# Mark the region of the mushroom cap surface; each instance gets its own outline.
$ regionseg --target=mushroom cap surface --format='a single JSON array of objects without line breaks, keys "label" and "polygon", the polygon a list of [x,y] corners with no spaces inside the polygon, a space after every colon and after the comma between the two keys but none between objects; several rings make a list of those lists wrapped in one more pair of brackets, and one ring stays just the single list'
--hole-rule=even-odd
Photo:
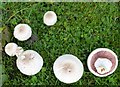
[{"label": "mushroom cap surface", "polygon": [[33,75],[34,75],[38,73],[42,68],[43,64],[43,60],[41,56],[35,51],[31,50],[27,50],[23,52],[18,58],[16,62],[17,64],[17,66],[20,71],[21,72],[26,75],[30,75],[28,76]]},{"label": "mushroom cap surface", "polygon": [[53,68],[55,76],[62,82],[66,83],[70,84],[68,83],[73,83],[77,81],[82,77],[84,69],[83,66],[82,62],[75,56],[70,54],[66,54],[64,55],[63,55],[59,57],[58,57],[54,63]]},{"label": "mushroom cap surface", "polygon": [[10,56],[15,56],[16,54],[16,50],[18,46],[16,43],[9,43],[5,46],[5,50],[6,54],[8,54]]},{"label": "mushroom cap surface", "polygon": [[55,12],[51,11],[48,11],[44,14],[43,21],[47,26],[51,26],[55,24],[57,21],[57,14],[56,16]]},{"label": "mushroom cap surface", "polygon": [[27,24],[18,24],[14,29],[14,33],[13,33],[15,38],[19,40],[20,41],[24,41],[30,38],[32,34],[31,27]]}]

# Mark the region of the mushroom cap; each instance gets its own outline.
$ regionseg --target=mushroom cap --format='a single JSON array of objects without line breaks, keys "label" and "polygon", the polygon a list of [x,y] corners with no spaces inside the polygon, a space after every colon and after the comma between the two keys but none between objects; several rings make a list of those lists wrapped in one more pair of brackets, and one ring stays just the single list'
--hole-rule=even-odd
[{"label": "mushroom cap", "polygon": [[82,62],[75,56],[70,54],[66,54],[64,55],[63,55],[59,57],[58,57],[54,63],[53,68],[55,76],[62,82],[66,83],[70,84],[68,83],[73,83],[77,81],[82,77],[84,69],[83,66]]},{"label": "mushroom cap", "polygon": [[26,40],[30,38],[32,34],[31,27],[27,24],[18,24],[14,29],[14,33],[13,33],[15,38],[19,40],[20,41],[22,41]]},{"label": "mushroom cap", "polygon": [[44,23],[48,26],[54,25],[57,21],[57,14],[56,16],[55,12],[51,11],[47,11],[44,15],[43,19]]},{"label": "mushroom cap", "polygon": [[5,46],[5,50],[6,54],[8,54],[10,56],[15,56],[16,54],[16,50],[18,46],[16,43],[11,43],[13,42],[9,43]]},{"label": "mushroom cap", "polygon": [[30,75],[29,76],[37,74],[41,69],[43,65],[43,60],[41,56],[35,51],[31,50],[27,50],[23,52],[18,58],[16,62],[17,64],[17,66],[20,71],[21,72],[26,75]]},{"label": "mushroom cap", "polygon": [[[107,48],[98,48],[96,49],[90,53],[90,55],[88,57],[87,62],[88,68],[90,71],[91,72],[96,76],[101,77],[105,77],[113,73],[116,69],[118,65],[118,61],[117,56],[113,51]],[[96,71],[98,70],[93,69],[95,68],[94,63],[95,65],[95,61],[98,61],[96,60],[100,58],[102,58],[106,59],[106,58],[110,60],[112,62],[112,66],[110,71],[104,74],[100,74]],[[95,55],[99,56],[98,57],[97,59]]]}]

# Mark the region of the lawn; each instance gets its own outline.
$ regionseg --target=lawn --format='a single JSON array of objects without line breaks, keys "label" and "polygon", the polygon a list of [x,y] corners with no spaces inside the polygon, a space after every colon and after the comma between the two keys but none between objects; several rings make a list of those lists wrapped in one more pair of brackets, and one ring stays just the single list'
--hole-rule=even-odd
[{"label": "lawn", "polygon": [[[69,85],[116,85],[116,86],[120,85],[120,60],[119,60],[119,64],[117,69],[112,75],[102,78],[94,76],[88,69],[87,64],[87,58],[88,56],[94,49],[103,47],[108,48],[114,51],[118,56],[120,59],[120,11],[119,13],[120,7],[120,3],[91,3],[87,2],[87,3],[75,2],[69,3],[71,2],[56,2],[54,3],[50,2],[42,3],[44,2],[38,3],[33,2],[29,3],[25,3],[21,2],[14,3],[10,2],[11,3],[5,2],[7,3],[2,3],[0,7],[2,10],[2,21],[3,27],[0,29],[4,29],[2,35],[2,47],[3,45],[2,54],[2,62],[4,71],[2,77],[3,75],[4,86],[7,85],[66,85],[66,84],[59,81],[55,76],[53,72],[53,64],[56,59],[59,55],[60,56],[64,54],[72,54],[78,57],[82,62],[84,66],[84,72],[83,76],[80,80],[75,83]],[[28,76],[24,75],[17,69],[16,64],[16,57],[11,57],[7,55],[4,51],[4,46],[10,42],[14,42],[21,46],[26,50],[27,50],[31,49],[36,51],[43,57],[44,63],[42,70],[40,72],[33,76]],[[26,41],[22,42],[19,41],[13,37],[13,31],[15,26],[20,23],[25,23],[31,26],[33,34],[32,38]],[[57,15],[58,19],[56,24],[55,25],[50,27],[46,26],[43,22],[43,16],[45,12],[50,10],[54,11]]]}]

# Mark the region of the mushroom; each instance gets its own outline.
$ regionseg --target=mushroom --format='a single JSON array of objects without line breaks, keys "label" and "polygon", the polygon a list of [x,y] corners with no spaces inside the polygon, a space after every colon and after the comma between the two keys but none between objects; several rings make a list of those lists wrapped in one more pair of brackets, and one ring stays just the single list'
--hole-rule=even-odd
[{"label": "mushroom", "polygon": [[55,24],[57,20],[57,14],[56,16],[55,12],[51,11],[47,11],[44,15],[43,22],[44,20],[44,22],[47,26],[51,26]]},{"label": "mushroom", "polygon": [[55,76],[62,82],[69,84],[69,83],[73,83],[77,81],[82,77],[84,69],[83,66],[82,62],[75,56],[70,54],[67,54],[63,55],[57,58],[55,62],[54,61],[53,69]]},{"label": "mushroom", "polygon": [[32,50],[27,50],[25,51],[19,56],[18,57],[17,61],[16,61],[18,69],[20,70],[20,72],[26,75],[30,75],[29,76],[37,74],[41,69],[43,65],[43,59],[42,58],[36,51]]},{"label": "mushroom", "polygon": [[31,27],[27,24],[18,24],[14,29],[14,33],[13,33],[15,38],[21,41],[24,41],[30,38],[32,34]]},{"label": "mushroom", "polygon": [[99,48],[95,50],[91,52],[91,53],[88,57],[87,63],[88,67],[89,70],[96,76],[101,77],[105,77],[113,73],[116,69],[118,65],[118,61],[117,56],[113,51],[107,48]]},{"label": "mushroom", "polygon": [[16,54],[16,50],[18,46],[16,43],[11,43],[13,42],[9,43],[5,46],[5,50],[6,54],[8,54],[10,56],[15,56]]}]

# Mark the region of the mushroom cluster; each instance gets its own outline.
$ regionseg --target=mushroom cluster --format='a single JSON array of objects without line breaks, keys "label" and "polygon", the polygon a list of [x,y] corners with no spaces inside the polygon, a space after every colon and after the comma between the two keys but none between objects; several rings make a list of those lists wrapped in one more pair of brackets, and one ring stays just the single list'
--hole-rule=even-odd
[{"label": "mushroom cluster", "polygon": [[[24,51],[24,49],[16,44],[17,43],[10,42],[12,43],[8,43],[5,47],[5,52],[10,56],[16,56],[17,58],[16,63],[17,67],[20,71],[22,73],[29,76],[37,74],[42,68],[43,64],[43,59],[36,51],[32,50],[28,50]],[[53,65],[53,70],[56,77],[58,79],[62,82],[63,82],[68,84],[76,82],[82,77],[84,69],[82,62],[75,56],[70,54],[66,54],[61,56],[56,59]],[[118,65],[118,61],[117,56],[112,50],[105,48],[99,48],[95,50],[89,55],[87,62],[88,68],[94,75],[101,77],[105,77],[113,73],[116,69]],[[32,33],[31,27],[27,24],[17,24],[19,25],[15,26],[13,34],[15,38],[19,40],[20,41],[25,41],[27,40],[31,37]],[[57,16],[54,11],[49,11],[44,14],[43,21],[47,26],[51,26],[54,25],[57,21]]]},{"label": "mushroom cluster", "polygon": [[[9,43],[5,46],[5,50],[6,54],[8,54],[10,56],[15,56],[17,57],[17,61],[16,63],[18,68],[23,74],[28,75],[34,75],[40,71],[43,65],[43,60],[42,58],[36,51],[32,50],[28,50],[24,51],[22,47],[20,47],[15,43],[11,43],[13,42]],[[31,27],[27,24],[19,24],[15,26],[13,34],[15,38],[19,40],[20,41],[25,41],[29,39],[31,37],[32,33]],[[51,11],[49,11],[45,13],[43,19],[44,23],[48,26],[50,26],[54,25],[57,21],[57,14],[56,16],[55,12]]]},{"label": "mushroom cluster", "polygon": [[28,50],[24,51],[22,47],[20,47],[15,43],[9,43],[5,46],[5,50],[6,54],[8,54],[10,56],[15,56],[16,54],[17,58],[16,63],[18,68],[20,71],[21,72],[26,75],[34,75],[38,73],[41,69],[43,65],[43,59],[42,58],[36,51],[32,50]]}]

